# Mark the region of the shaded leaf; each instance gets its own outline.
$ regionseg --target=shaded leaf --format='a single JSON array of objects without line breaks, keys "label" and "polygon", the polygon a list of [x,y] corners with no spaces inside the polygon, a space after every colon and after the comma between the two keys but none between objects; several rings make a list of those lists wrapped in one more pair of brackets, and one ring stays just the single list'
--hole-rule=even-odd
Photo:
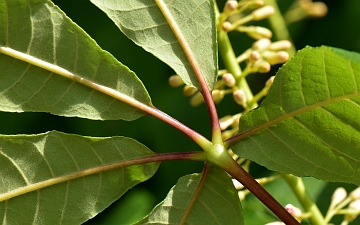
[{"label": "shaded leaf", "polygon": [[[0,6],[0,47],[8,47],[60,67],[100,85],[108,87],[148,105],[152,105],[150,99],[143,85],[136,75],[107,52],[103,51],[84,31],[71,21],[68,17],[49,1],[45,0],[2,0]],[[100,120],[119,119],[132,120],[144,115],[143,112],[113,98],[74,81],[57,75],[41,68],[0,53],[0,110],[12,112],[35,111],[42,111],[64,116],[74,116]]]},{"label": "shaded leaf", "polygon": [[92,138],[66,134],[53,131],[44,134],[36,135],[9,136],[5,135],[0,135],[0,219],[5,224],[79,224],[96,215],[125,193],[129,189],[137,184],[150,178],[156,171],[159,164],[155,163],[137,165],[125,167],[131,160],[154,155],[149,149],[134,140],[123,137],[101,138]]},{"label": "shaded leaf", "polygon": [[153,0],[125,0],[121,1],[105,0],[92,0],[90,1],[106,13],[115,23],[124,34],[137,44],[163,61],[173,68],[177,74],[181,76],[185,83],[200,88],[194,72],[187,57],[174,33],[159,7],[159,2],[165,4],[165,8],[169,11],[176,24],[188,43],[210,89],[212,88],[216,80],[217,72],[217,58],[216,31],[214,7],[212,0],[193,0],[189,1],[177,0],[173,1]]},{"label": "shaded leaf", "polygon": [[360,90],[360,55],[356,53],[328,47],[313,48],[307,47],[299,52],[279,70],[268,95],[263,102],[260,107],[250,112],[241,118],[240,131],[240,136],[245,139],[234,144],[232,148],[235,153],[241,156],[252,160],[273,170],[294,174],[298,176],[311,176],[328,181],[340,181],[360,185]]},{"label": "shaded leaf", "polygon": [[[184,220],[185,224],[195,224],[199,225],[204,224],[208,225],[211,224],[243,224],[243,221],[241,205],[237,192],[229,176],[222,170],[212,166],[209,171],[198,174],[187,175],[179,179],[178,183],[171,189],[164,201],[154,208],[151,214],[137,224],[177,224],[184,219],[184,214],[189,208],[190,210],[188,217]],[[205,181],[202,183],[202,176],[204,176]],[[192,198],[195,198],[195,202],[191,203]],[[199,192],[197,192],[198,187],[201,187]]]}]

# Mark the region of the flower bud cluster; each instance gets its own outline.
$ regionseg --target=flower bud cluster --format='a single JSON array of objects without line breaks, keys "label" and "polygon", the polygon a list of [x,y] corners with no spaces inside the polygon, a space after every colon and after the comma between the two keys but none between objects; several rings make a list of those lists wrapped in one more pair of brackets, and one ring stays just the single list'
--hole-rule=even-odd
[{"label": "flower bud cluster", "polygon": [[292,45],[290,41],[284,40],[275,42],[271,42],[271,40],[267,38],[262,38],[253,43],[252,48],[248,49],[244,53],[237,57],[237,62],[240,63],[246,60],[248,64],[244,72],[244,76],[245,76],[251,73],[268,73],[270,70],[272,65],[281,64],[286,62],[289,58],[289,54],[285,50],[289,49]]},{"label": "flower bud cluster", "polygon": [[288,11],[284,16],[284,18],[287,24],[290,24],[308,17],[313,18],[319,18],[323,17],[327,14],[328,10],[328,9],[325,3],[321,2],[314,2],[311,0],[297,0],[293,4]]}]

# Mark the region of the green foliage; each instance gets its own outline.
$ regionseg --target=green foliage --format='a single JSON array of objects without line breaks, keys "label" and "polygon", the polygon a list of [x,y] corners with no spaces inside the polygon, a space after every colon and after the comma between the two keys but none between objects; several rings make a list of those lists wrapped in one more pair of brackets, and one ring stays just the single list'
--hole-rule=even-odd
[{"label": "green foliage", "polygon": [[[185,1],[179,0],[166,3],[162,0],[156,1],[162,3],[157,5],[154,0],[138,1],[131,2],[125,1],[116,2],[107,0],[90,0],[109,16],[126,36],[163,61],[173,68],[177,74],[181,76],[187,84],[200,88],[194,72],[185,52],[183,50],[180,42],[172,30],[171,26],[178,27],[185,39],[198,63],[210,89],[212,88],[216,80],[217,66],[216,41],[215,15],[214,10],[213,1],[204,0],[198,1]],[[168,11],[175,23],[171,23],[164,16],[164,11]]]},{"label": "green foliage", "polygon": [[[94,83],[106,86],[146,104],[151,105],[150,98],[141,82],[134,73],[108,53],[101,49],[84,31],[71,21],[68,17],[49,1],[35,1],[28,5],[26,1],[2,1],[7,5],[2,8],[8,16],[1,21],[0,30],[5,32],[0,32],[0,46],[6,46],[58,66],[83,78],[91,79]],[[0,85],[0,110],[10,112],[41,111],[64,116],[75,116],[85,118],[101,120],[118,119],[133,120],[145,114],[141,111],[81,84],[59,76],[51,72],[5,55],[0,53],[0,64],[2,81]]]},{"label": "green foliage", "polygon": [[360,159],[359,155],[360,137],[359,109],[360,95],[358,88],[360,84],[360,55],[356,53],[349,53],[342,50],[325,47],[315,48],[307,47],[299,52],[278,71],[273,85],[260,107],[247,114],[241,119],[239,136],[244,136],[244,140],[236,143],[232,148],[236,154],[252,160],[273,170],[294,174],[298,176],[313,176],[323,180],[346,182],[360,185]]},{"label": "green foliage", "polygon": [[[237,220],[236,224],[243,225],[243,219],[241,211],[241,205],[235,189],[227,174],[223,171],[215,167],[206,167],[202,174],[194,174],[185,176],[179,179],[178,183],[170,191],[164,201],[154,208],[153,212],[146,218],[138,223],[136,224],[178,224],[179,222],[191,224],[230,224]],[[198,215],[207,215],[205,218]]]},{"label": "green foliage", "polygon": [[1,179],[0,192],[0,214],[4,223],[15,224],[79,224],[91,218],[104,209],[135,185],[148,179],[157,171],[158,164],[154,163],[129,166],[133,160],[143,157],[155,155],[149,149],[134,140],[122,137],[102,138],[95,138],[72,135],[52,131],[45,134],[35,135],[0,135],[1,154],[0,161],[1,166],[0,175]]},{"label": "green foliage", "polygon": [[[140,221],[153,200],[145,196],[146,205],[128,218],[106,217],[102,223],[133,223],[140,220],[137,224],[243,224],[248,221],[263,223],[272,221],[273,217],[250,198],[240,205],[241,193],[251,192],[282,220],[288,224],[299,224],[282,206],[292,200],[282,182],[277,180],[269,189],[282,205],[276,201],[230,157],[229,150],[240,156],[280,173],[290,173],[300,176],[311,176],[327,181],[338,181],[360,185],[359,170],[360,123],[358,118],[360,100],[358,88],[360,81],[360,56],[356,53],[330,47],[306,48],[300,51],[279,70],[267,96],[257,109],[250,111],[260,98],[266,94],[271,83],[257,96],[253,96],[245,78],[249,71],[269,71],[271,54],[264,58],[258,51],[259,57],[248,63],[246,75],[242,75],[223,23],[232,12],[229,5],[225,14],[220,15],[214,0],[189,1],[139,0],[126,1],[90,0],[103,11],[129,39],[167,64],[189,85],[201,90],[198,95],[208,108],[212,138],[208,139],[153,106],[147,91],[139,78],[128,68],[103,49],[49,0],[0,0],[0,110],[6,112],[44,112],[67,117],[77,117],[95,120],[134,120],[145,115],[151,115],[181,131],[206,152],[182,152],[154,153],[134,139],[116,136],[103,138],[88,137],[55,131],[34,135],[0,135],[0,219],[5,224],[80,224],[95,216],[121,197],[132,187],[151,178],[158,169],[160,161],[177,160],[205,161],[202,173],[182,176],[162,202]],[[241,104],[244,109],[238,133],[227,141],[221,142],[219,120],[211,96],[213,89],[231,93],[246,87],[245,97],[257,100],[251,104],[244,98]],[[222,40],[221,45],[227,52],[222,54],[227,72],[234,71],[235,86],[227,87],[221,80],[217,81],[217,39]],[[318,208],[309,195],[290,185],[306,212],[310,212],[311,224],[323,224],[324,216],[316,217]],[[149,144],[169,142],[179,146],[180,138],[175,135],[166,141],[164,131],[153,133],[147,131],[146,137]],[[241,181],[248,190],[237,192],[228,174]],[[136,211],[139,198],[133,198],[127,207],[120,215]],[[324,182],[313,180],[311,194],[321,192]],[[243,215],[256,211],[259,218]],[[149,77],[158,73],[147,67]],[[148,124],[140,123],[138,130],[147,128]],[[304,203],[304,199],[314,207],[310,210]],[[140,57],[135,66],[143,67]],[[156,84],[156,91],[162,91],[161,85]],[[121,51],[121,55],[128,56],[129,52]],[[228,93],[221,92],[221,99]],[[217,37],[217,28],[221,37]],[[173,105],[178,102],[171,99]]]}]

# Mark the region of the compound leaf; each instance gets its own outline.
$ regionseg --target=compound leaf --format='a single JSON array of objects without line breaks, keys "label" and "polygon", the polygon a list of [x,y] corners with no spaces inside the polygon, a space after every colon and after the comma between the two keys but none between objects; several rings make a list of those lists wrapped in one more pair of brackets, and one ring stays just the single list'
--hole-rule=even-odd
[{"label": "compound leaf", "polygon": [[77,75],[79,79],[86,79],[98,85],[104,86],[147,105],[151,105],[150,98],[142,83],[133,72],[119,62],[111,55],[103,50],[79,27],[75,24],[61,11],[48,0],[2,0],[0,4],[0,75],[1,79],[0,86],[0,110],[12,112],[35,111],[41,111],[64,116],[74,116],[99,120],[118,119],[131,120],[136,119],[145,114],[141,111],[109,96],[84,85],[56,74],[48,70],[20,60],[13,56],[9,56],[5,50],[9,48],[25,54],[25,58],[33,57],[59,67]]},{"label": "compound leaf", "polygon": [[44,134],[36,135],[18,135],[14,136],[0,135],[0,220],[5,224],[80,224],[92,217],[107,207],[135,185],[148,179],[155,173],[158,167],[159,163],[137,164],[131,161],[155,155],[149,149],[136,141],[125,137],[99,138],[84,137],[52,131]]},{"label": "compound leaf", "polygon": [[[163,0],[124,0],[120,1],[108,0],[92,0],[90,1],[106,13],[115,23],[124,34],[134,42],[166,63],[176,71],[188,85],[194,86],[200,89],[195,73],[186,54],[180,43],[181,42],[176,36],[174,31],[171,27],[182,34],[191,51],[191,53],[195,58],[210,89],[212,88],[216,80],[217,72],[217,54],[215,17],[213,0],[193,0],[189,1],[177,0],[173,1]],[[174,21],[174,23],[169,22],[165,17],[170,16]]]},{"label": "compound leaf", "polygon": [[171,189],[164,201],[154,208],[151,214],[138,223],[136,224],[181,224],[195,224],[199,225],[216,224],[236,224],[243,225],[243,221],[241,205],[237,192],[229,176],[222,170],[215,167],[208,167],[200,174],[187,175],[179,179],[178,183]]},{"label": "compound leaf", "polygon": [[323,46],[318,48],[307,47],[299,52],[279,70],[268,95],[263,102],[260,107],[248,113],[241,118],[239,138],[244,140],[236,142],[232,147],[233,151],[240,156],[250,159],[273,170],[294,174],[298,176],[312,176],[324,180],[345,182],[360,185],[360,74],[360,54]]}]

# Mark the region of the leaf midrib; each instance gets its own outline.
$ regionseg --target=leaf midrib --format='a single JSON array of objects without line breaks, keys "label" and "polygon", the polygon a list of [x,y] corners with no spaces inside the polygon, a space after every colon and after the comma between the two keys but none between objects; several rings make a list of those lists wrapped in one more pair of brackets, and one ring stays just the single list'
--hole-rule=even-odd
[{"label": "leaf midrib", "polygon": [[348,99],[360,96],[360,92],[356,92],[354,93],[348,94],[329,99],[310,105],[301,108],[273,119],[261,125],[244,132],[241,133],[233,137],[226,141],[230,144],[230,145],[235,143],[236,142],[246,138],[258,132],[266,129],[271,126],[298,115],[312,110],[327,105],[347,99]]}]

